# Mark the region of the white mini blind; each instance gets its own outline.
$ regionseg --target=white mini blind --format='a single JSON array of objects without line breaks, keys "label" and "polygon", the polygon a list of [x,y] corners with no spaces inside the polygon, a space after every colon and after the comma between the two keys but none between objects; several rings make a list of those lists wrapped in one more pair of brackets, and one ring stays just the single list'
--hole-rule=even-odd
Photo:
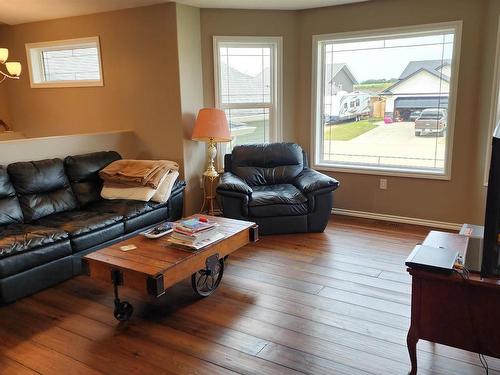
[{"label": "white mini blind", "polygon": [[98,80],[100,77],[98,53],[96,46],[86,48],[73,48],[57,50],[50,50],[42,51],[43,70],[44,76],[46,82],[55,81]]},{"label": "white mini blind", "polygon": [[91,86],[103,86],[99,41],[98,37],[85,38],[51,42],[31,43],[26,45],[29,65],[31,85],[33,88],[40,87],[68,87]]}]

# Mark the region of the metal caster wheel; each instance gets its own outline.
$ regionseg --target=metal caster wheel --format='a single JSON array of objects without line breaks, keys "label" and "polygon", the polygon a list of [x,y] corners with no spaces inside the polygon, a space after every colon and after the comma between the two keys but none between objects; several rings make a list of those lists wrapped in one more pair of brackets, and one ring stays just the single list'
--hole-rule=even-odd
[{"label": "metal caster wheel", "polygon": [[224,269],[224,259],[219,259],[209,267],[192,274],[191,279],[192,283],[192,287],[194,291],[197,295],[202,297],[206,297],[210,295],[216,290],[220,283],[223,275]]},{"label": "metal caster wheel", "polygon": [[120,301],[122,302],[115,302],[115,304],[114,317],[119,321],[128,321],[132,315],[133,313],[133,307],[129,302],[125,301]]}]

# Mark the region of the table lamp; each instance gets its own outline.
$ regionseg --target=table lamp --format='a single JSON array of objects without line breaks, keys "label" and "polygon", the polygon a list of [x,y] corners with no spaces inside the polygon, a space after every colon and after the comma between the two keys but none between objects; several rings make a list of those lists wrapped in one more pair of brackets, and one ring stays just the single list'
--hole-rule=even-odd
[{"label": "table lamp", "polygon": [[199,111],[193,131],[191,140],[208,142],[208,147],[207,151],[209,160],[207,169],[203,174],[209,177],[217,177],[218,174],[214,166],[214,161],[217,153],[216,144],[218,142],[227,142],[231,141],[231,137],[229,128],[225,113],[224,111],[214,108],[204,108]]}]

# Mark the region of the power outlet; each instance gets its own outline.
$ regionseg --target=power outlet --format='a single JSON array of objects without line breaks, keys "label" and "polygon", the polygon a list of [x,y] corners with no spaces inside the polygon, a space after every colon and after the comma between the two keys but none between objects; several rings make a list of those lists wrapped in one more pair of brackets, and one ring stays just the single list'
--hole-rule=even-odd
[{"label": "power outlet", "polygon": [[199,184],[200,182],[200,189],[202,189],[203,191],[204,187],[204,182],[203,177],[200,177]]},{"label": "power outlet", "polygon": [[383,178],[381,178],[379,182],[379,188],[382,190],[387,190],[387,179]]}]

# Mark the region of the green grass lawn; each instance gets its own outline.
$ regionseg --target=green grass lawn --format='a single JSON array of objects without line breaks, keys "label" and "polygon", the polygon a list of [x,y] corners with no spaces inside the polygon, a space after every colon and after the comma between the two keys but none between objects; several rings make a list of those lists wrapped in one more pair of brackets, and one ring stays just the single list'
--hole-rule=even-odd
[{"label": "green grass lawn", "polygon": [[388,82],[386,83],[382,83],[364,84],[360,84],[354,85],[354,89],[359,91],[371,93],[379,93],[383,91],[387,88],[391,86],[394,82]]},{"label": "green grass lawn", "polygon": [[343,124],[333,125],[327,125],[325,128],[325,140],[348,141],[357,137],[377,127],[372,120],[362,120],[360,121],[347,123]]}]

